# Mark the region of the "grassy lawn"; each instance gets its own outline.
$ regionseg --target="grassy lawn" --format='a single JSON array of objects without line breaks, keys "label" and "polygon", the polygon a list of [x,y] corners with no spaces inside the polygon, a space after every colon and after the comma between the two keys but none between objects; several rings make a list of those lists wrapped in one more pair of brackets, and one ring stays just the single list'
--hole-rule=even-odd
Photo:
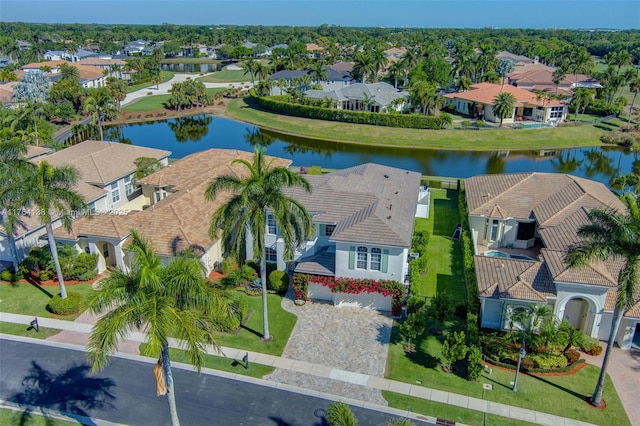
[{"label": "grassy lawn", "polygon": [[261,341],[263,327],[262,322],[262,306],[261,297],[248,297],[249,307],[251,314],[249,319],[243,328],[236,334],[224,334],[219,336],[218,342],[221,346],[225,346],[280,356],[282,353],[297,320],[295,315],[284,310],[281,306],[282,296],[269,294],[268,299],[269,331],[273,335],[273,339],[270,343],[265,343]]},{"label": "grassy lawn", "polygon": [[31,329],[28,325],[11,323],[5,322],[0,322],[0,333],[5,334],[28,337],[41,339],[45,339],[60,332],[60,330],[56,329],[49,328],[39,327],[39,333]]},{"label": "grassy lawn", "polygon": [[202,77],[196,78],[196,81],[201,81],[205,83],[223,83],[244,82],[248,82],[252,79],[249,73],[245,74],[245,70],[230,70],[225,67],[221,71],[217,71],[211,74]]},{"label": "grassy lawn", "polygon": [[[271,373],[276,368],[254,363],[250,363],[249,370],[245,369],[241,361],[239,363],[232,359],[220,356],[206,355],[203,367],[244,375],[257,378],[261,378],[266,375]],[[190,364],[186,351],[183,350],[170,348],[170,356],[172,361],[181,363]],[[140,352],[144,355],[144,349],[148,346],[144,343],[140,345]]]},{"label": "grassy lawn", "polygon": [[[584,367],[574,375],[554,377],[537,377],[521,374],[519,380],[517,393],[512,392],[510,383],[514,378],[514,372],[493,369],[492,374],[485,373],[479,382],[468,382],[460,370],[453,374],[444,373],[440,367],[441,350],[442,342],[448,333],[462,329],[464,325],[461,319],[454,317],[446,326],[443,336],[433,336],[428,331],[416,340],[417,353],[409,355],[405,353],[402,347],[404,343],[396,327],[393,328],[387,368],[387,378],[413,384],[419,381],[428,387],[515,406],[604,425],[631,425],[610,379],[607,379],[604,395],[608,407],[603,410],[592,409],[585,401],[594,388],[599,370],[593,366]],[[429,415],[435,415],[471,424],[480,424],[475,422],[447,416],[451,411],[461,416],[467,414],[452,407],[441,415],[430,411],[433,407],[427,403],[421,412],[419,403],[413,401],[410,405],[414,411]],[[394,397],[390,400],[390,405],[406,410],[406,401]],[[493,385],[493,390],[483,392],[481,383],[489,383]],[[427,323],[427,330],[432,327],[432,323]]]},{"label": "grassy lawn", "polygon": [[462,248],[461,243],[452,241],[451,236],[456,225],[460,222],[458,207],[458,192],[453,190],[439,189],[432,189],[429,219],[419,218],[415,219],[415,231],[426,230],[430,235],[426,256],[428,260],[428,272],[422,276],[418,282],[412,282],[411,290],[412,294],[430,297],[435,296],[437,292],[445,292],[454,300],[463,302],[466,298],[461,263],[462,255]]},{"label": "grassy lawn", "polygon": [[[130,93],[142,89],[156,85],[150,82],[141,83],[129,86],[126,93]],[[172,79],[176,72],[160,70],[161,81],[159,82],[163,83],[168,81]]]},{"label": "grassy lawn", "polygon": [[3,408],[4,409],[0,409],[0,425],[17,425],[40,426],[64,426],[74,424],[80,424],[73,420],[61,420],[42,416],[38,414],[28,414],[23,417],[23,412],[21,411],[17,412],[12,410]]},{"label": "grassy lawn", "polygon": [[335,122],[302,118],[282,115],[257,110],[249,107],[244,99],[235,99],[228,104],[226,114],[231,118],[254,124],[269,130],[323,140],[380,146],[390,146],[432,149],[475,150],[557,149],[600,145],[599,137],[607,131],[590,125],[576,127],[540,129],[444,130],[431,130],[396,128]]},{"label": "grassy lawn", "polygon": [[[48,312],[45,308],[50,298],[59,293],[59,288],[56,286],[38,286],[26,283],[19,283],[15,284],[0,284],[0,311],[4,312],[67,320],[71,321],[77,318],[80,314],[65,316],[57,316]],[[66,287],[67,292],[74,291],[82,294],[87,301],[93,294],[94,292],[90,284],[79,284]]]},{"label": "grassy lawn", "polygon": [[404,410],[410,410],[413,412],[470,425],[521,426],[533,425],[534,424],[513,419],[490,414],[485,414],[479,411],[472,410],[446,404],[413,397],[388,391],[383,391],[383,397],[389,402],[389,406]]},{"label": "grassy lawn", "polygon": [[[163,94],[161,95],[153,95],[140,98],[136,101],[121,108],[123,112],[140,112],[160,110],[165,108],[164,104],[167,102],[171,95],[167,94]],[[207,88],[206,91],[208,94],[212,94],[226,90],[223,88]]]}]

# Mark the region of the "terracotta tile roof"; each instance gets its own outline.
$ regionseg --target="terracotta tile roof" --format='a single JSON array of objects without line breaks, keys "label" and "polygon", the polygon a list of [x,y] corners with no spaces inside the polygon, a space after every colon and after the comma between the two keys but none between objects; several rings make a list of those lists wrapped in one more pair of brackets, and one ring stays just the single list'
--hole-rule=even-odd
[{"label": "terracotta tile roof", "polygon": [[[534,69],[532,70],[514,72],[508,75],[509,80],[515,82],[516,84],[521,83],[534,84],[538,89],[537,85],[547,85],[556,87],[553,81],[553,77],[554,69]],[[570,86],[575,82],[574,75],[571,75],[571,80],[568,74],[560,81],[559,86]],[[587,77],[579,75],[579,81],[581,77]]]},{"label": "terracotta tile roof", "polygon": [[290,195],[301,201],[309,211],[314,213],[314,221],[337,224],[330,240],[336,241],[370,243],[406,247],[410,246],[413,229],[414,218],[420,182],[420,174],[413,172],[375,164],[365,164],[324,175],[307,177],[313,188],[313,193],[309,194],[297,188],[287,191]]},{"label": "terracotta tile roof", "polygon": [[568,268],[564,261],[566,250],[558,250],[542,249],[541,254],[554,280],[563,282],[574,283],[579,283],[599,286],[612,287],[618,286],[616,278],[621,267],[621,261],[596,262],[581,268]]},{"label": "terracotta tile roof", "polygon": [[11,103],[11,99],[13,91],[13,86],[18,83],[17,81],[15,82],[9,82],[2,84],[0,84],[0,103],[5,105]]},{"label": "terracotta tile roof", "polygon": [[551,276],[545,264],[539,261],[533,261],[497,258],[479,255],[474,257],[479,293],[479,297],[516,299],[546,302],[548,296],[554,296],[556,292]]},{"label": "terracotta tile roof", "polygon": [[508,75],[509,76],[514,75],[521,72],[525,72],[535,70],[551,70],[552,72],[556,69],[553,67],[551,67],[539,62],[538,63],[524,64],[516,64],[514,68],[515,70],[514,72]]},{"label": "terracotta tile roof", "polygon": [[[71,62],[64,60],[53,60],[51,61],[47,61],[25,64],[27,65],[22,66],[22,70],[29,69],[38,69],[44,66],[52,67],[50,68],[54,69],[60,67],[61,64],[65,64],[77,68],[82,79],[92,80],[103,76],[102,69],[96,66],[88,65],[82,61],[76,62]],[[56,75],[55,73],[50,75]]]},{"label": "terracotta tile roof", "polygon": [[126,62],[118,59],[114,59],[92,58],[84,58],[77,62],[78,64],[85,65],[98,66],[117,65],[122,66],[126,65]]},{"label": "terracotta tile roof", "polygon": [[556,99],[544,101],[536,99],[536,94],[530,91],[507,84],[503,85],[484,82],[472,85],[470,90],[463,92],[458,92],[444,95],[445,98],[456,99],[456,98],[474,102],[482,103],[488,105],[493,105],[495,97],[502,92],[507,92],[512,94],[517,100],[516,106],[530,105],[545,106],[545,107],[563,105],[564,102]]},{"label": "terracotta tile roof", "polygon": [[38,69],[44,66],[47,66],[52,68],[56,68],[60,66],[62,64],[72,65],[74,63],[64,60],[53,60],[49,61],[46,61],[30,63],[26,64],[22,66],[22,69]]},{"label": "terracotta tile roof", "polygon": [[[632,307],[624,312],[624,317],[631,318],[640,318],[640,285],[637,289],[635,300],[637,300]],[[616,303],[617,295],[618,294],[616,289],[611,289],[607,291],[606,298],[604,306],[604,311],[613,311],[615,307]]]},{"label": "terracotta tile roof", "polygon": [[324,49],[323,47],[318,45],[314,43],[307,43],[306,46],[306,50],[310,52],[317,51],[323,51]]}]

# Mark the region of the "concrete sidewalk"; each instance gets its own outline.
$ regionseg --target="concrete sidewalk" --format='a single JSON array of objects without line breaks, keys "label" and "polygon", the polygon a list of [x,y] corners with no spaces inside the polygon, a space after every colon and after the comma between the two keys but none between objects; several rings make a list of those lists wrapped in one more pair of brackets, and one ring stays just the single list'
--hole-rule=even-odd
[{"label": "concrete sidewalk", "polygon": [[[329,366],[233,348],[221,347],[222,355],[231,359],[242,359],[243,355],[248,354],[250,363],[256,363],[345,382],[398,393],[414,397],[514,419],[527,421],[536,424],[554,426],[585,426],[590,424],[576,420],[507,405],[430,388],[420,385],[416,385],[390,380],[384,378],[342,370]],[[64,344],[85,345],[93,326],[92,322],[93,318],[89,314],[72,321],[43,318],[38,319],[39,326],[67,331],[48,339]],[[29,325],[34,317],[16,314],[0,313],[0,322],[5,322]],[[129,348],[134,347],[145,340],[145,334],[137,332],[131,332],[127,337],[125,345]],[[208,348],[208,354],[221,356],[221,354],[212,348]],[[178,341],[171,339],[170,347],[179,347]]]}]

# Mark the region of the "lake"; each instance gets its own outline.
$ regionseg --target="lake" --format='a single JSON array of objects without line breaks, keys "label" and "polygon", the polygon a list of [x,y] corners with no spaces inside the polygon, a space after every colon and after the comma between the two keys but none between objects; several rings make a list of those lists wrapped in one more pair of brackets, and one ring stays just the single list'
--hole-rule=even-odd
[{"label": "lake", "polygon": [[182,73],[206,73],[210,72],[219,71],[222,69],[223,65],[216,63],[201,63],[203,64],[195,63],[166,63],[161,65],[161,69],[167,71],[177,72]]},{"label": "lake", "polygon": [[608,185],[611,178],[620,174],[630,173],[634,169],[640,174],[640,160],[636,152],[615,147],[599,147],[544,151],[499,151],[489,152],[373,147],[300,138],[263,130],[252,125],[220,117],[199,115],[149,123],[123,125],[109,128],[104,137],[109,140],[129,142],[135,145],[171,150],[173,158],[181,158],[195,152],[211,148],[221,148],[251,151],[255,145],[266,146],[269,155],[291,159],[294,165],[308,167],[316,165],[325,168],[341,169],[370,162],[416,171],[425,175],[464,178],[482,174],[526,172],[562,172],[599,181]]}]

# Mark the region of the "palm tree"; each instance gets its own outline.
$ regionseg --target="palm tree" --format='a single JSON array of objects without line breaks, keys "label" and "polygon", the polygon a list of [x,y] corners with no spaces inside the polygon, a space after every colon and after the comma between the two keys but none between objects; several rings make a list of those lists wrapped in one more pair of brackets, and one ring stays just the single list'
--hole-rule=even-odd
[{"label": "palm tree", "polygon": [[371,55],[366,52],[358,52],[354,58],[354,63],[352,72],[355,78],[365,83],[367,76],[371,74],[375,71],[375,67],[373,59]]},{"label": "palm tree", "polygon": [[419,107],[421,113],[427,115],[431,96],[436,93],[436,88],[435,84],[428,81],[419,81],[412,85],[410,92],[410,96],[411,102],[414,108]]},{"label": "palm tree", "polygon": [[67,231],[71,232],[73,216],[78,212],[84,210],[85,204],[82,198],[74,189],[79,177],[78,172],[75,168],[69,166],[55,167],[42,160],[23,183],[24,187],[29,189],[25,197],[35,208],[36,214],[42,224],[46,227],[47,237],[59,284],[61,298],[66,298],[66,290],[58,258],[56,244],[53,234],[53,220],[58,218]]},{"label": "palm tree", "polygon": [[609,336],[599,377],[590,402],[596,406],[602,405],[602,398],[607,367],[618,328],[624,311],[632,307],[636,300],[640,265],[640,207],[637,196],[627,192],[621,198],[628,211],[621,211],[611,208],[591,210],[588,214],[590,223],[578,228],[577,235],[583,240],[569,248],[564,260],[570,268],[584,267],[594,261],[618,260],[622,262],[622,267],[618,275],[617,296],[612,318]]},{"label": "palm tree", "polygon": [[96,314],[104,314],[93,327],[87,346],[87,354],[92,363],[92,371],[98,371],[106,367],[118,346],[118,340],[132,330],[145,332],[147,345],[143,354],[160,358],[155,369],[158,395],[167,395],[173,425],[179,425],[169,351],[169,338],[173,337],[181,340],[190,362],[200,372],[206,353],[206,345],[212,345],[219,350],[214,337],[216,319],[229,314],[228,305],[215,294],[204,277],[202,265],[196,258],[186,255],[175,259],[165,266],[149,244],[134,229],[131,233],[132,242],[129,248],[134,253],[129,273],[115,268],[110,276],[101,281],[97,295],[89,302],[89,309]]},{"label": "palm tree", "polygon": [[311,70],[310,77],[315,81],[319,83],[322,81],[326,81],[328,77],[328,70],[322,61],[317,61],[314,65]]},{"label": "palm tree", "polygon": [[556,95],[558,94],[559,84],[564,80],[566,73],[565,69],[562,67],[560,67],[555,70],[554,71],[552,75],[552,81],[556,87]]},{"label": "palm tree", "polygon": [[505,79],[506,76],[514,70],[514,63],[512,60],[508,59],[501,59],[496,70],[500,77],[501,77],[501,81],[502,85],[504,85]]},{"label": "palm tree", "polygon": [[493,109],[494,113],[500,120],[499,127],[502,127],[504,118],[508,118],[513,116],[514,106],[517,100],[514,95],[508,92],[501,92],[494,98],[494,102]]},{"label": "palm tree", "polygon": [[468,91],[473,83],[471,79],[467,77],[463,76],[461,77],[460,77],[456,83],[456,90],[460,92]]},{"label": "palm tree", "polygon": [[103,119],[117,111],[117,104],[113,98],[106,89],[100,88],[102,89],[95,89],[91,93],[84,101],[84,111],[93,115],[94,123],[98,126],[100,135],[100,140],[104,140],[102,124]]},{"label": "palm tree", "polygon": [[630,81],[629,87],[630,91],[633,95],[632,102],[629,111],[628,121],[627,128],[630,128],[630,123],[633,112],[636,99],[637,96],[640,91],[640,74],[637,73]]},{"label": "palm tree", "polygon": [[257,91],[260,96],[268,96],[270,93],[275,84],[274,80],[270,78],[267,78],[269,79],[262,80],[257,83],[256,88]]},{"label": "palm tree", "polygon": [[590,55],[584,46],[571,52],[569,59],[569,63],[568,68],[574,75],[574,84],[577,85],[578,81],[577,75],[580,73],[586,73],[590,72],[593,67],[593,61]]},{"label": "palm tree", "polygon": [[312,218],[301,203],[283,193],[283,188],[300,187],[307,192],[311,192],[311,186],[302,176],[285,168],[273,165],[274,160],[268,161],[263,148],[255,147],[252,162],[239,158],[234,160],[231,165],[242,165],[245,169],[241,179],[236,175],[224,175],[211,181],[206,190],[205,198],[211,202],[224,192],[233,193],[232,198],[212,214],[209,232],[211,239],[217,239],[219,230],[222,229],[222,245],[225,255],[243,260],[243,249],[252,248],[253,257],[260,265],[260,274],[262,286],[263,326],[263,339],[268,341],[272,338],[269,332],[267,308],[267,285],[264,235],[266,230],[267,215],[272,214],[280,235],[283,239],[285,248],[284,259],[292,260],[296,245],[303,243],[313,230]]},{"label": "palm tree", "polygon": [[280,95],[284,94],[283,93],[283,88],[284,90],[287,86],[287,82],[285,79],[281,78],[277,80],[277,85],[280,91]]},{"label": "palm tree", "polygon": [[245,74],[249,73],[253,84],[254,82],[255,84],[255,75],[259,62],[255,61],[252,57],[250,57],[245,61],[244,66],[245,70],[244,74]]},{"label": "palm tree", "polygon": [[578,121],[579,108],[582,106],[583,108],[583,115],[588,105],[592,100],[592,95],[588,89],[582,88],[577,88],[574,92],[573,100],[575,107],[575,117],[574,121]]},{"label": "palm tree", "polygon": [[381,47],[376,49],[371,52],[372,67],[372,71],[375,81],[379,77],[380,72],[384,70],[388,63],[388,60]]}]

